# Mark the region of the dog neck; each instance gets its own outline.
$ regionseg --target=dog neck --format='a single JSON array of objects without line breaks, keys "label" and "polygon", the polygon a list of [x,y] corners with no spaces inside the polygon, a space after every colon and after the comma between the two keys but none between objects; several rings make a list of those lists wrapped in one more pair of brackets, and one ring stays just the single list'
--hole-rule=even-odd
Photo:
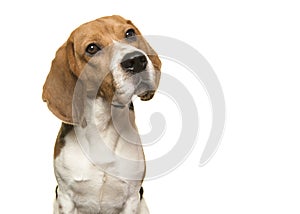
[{"label": "dog neck", "polygon": [[142,180],[145,172],[145,167],[143,150],[140,139],[134,121],[134,112],[127,107],[121,108],[112,106],[103,99],[101,97],[94,100],[88,99],[86,104],[85,115],[87,124],[86,127],[77,126],[74,128],[78,142],[86,155],[94,165],[111,174],[131,180]]}]

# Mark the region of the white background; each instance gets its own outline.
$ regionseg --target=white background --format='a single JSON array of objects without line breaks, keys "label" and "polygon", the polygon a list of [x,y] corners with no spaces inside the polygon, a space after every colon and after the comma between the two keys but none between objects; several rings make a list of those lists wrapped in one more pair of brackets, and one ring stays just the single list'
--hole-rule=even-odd
[{"label": "white background", "polygon": [[[0,79],[1,117],[0,181],[1,213],[51,213],[55,186],[52,164],[52,151],[60,123],[49,111],[41,99],[42,87],[56,50],[67,38],[73,29],[83,23],[105,15],[119,14],[131,20],[139,27],[143,34],[170,36],[186,42],[195,48],[207,59],[214,69],[222,85],[226,101],[226,127],[219,151],[205,167],[198,167],[198,162],[209,132],[211,116],[208,100],[203,88],[197,88],[199,108],[200,128],[199,141],[191,154],[179,168],[160,178],[144,182],[145,198],[152,213],[199,213],[212,214],[229,213],[233,214],[260,213],[300,213],[300,139],[299,135],[300,121],[300,74],[300,12],[299,2],[290,0],[280,1],[255,0],[249,1],[161,1],[55,1],[2,1],[0,7],[0,20],[1,32],[0,37],[1,75]],[[157,97],[148,103],[138,103],[136,108],[139,127],[146,133],[152,105],[166,113],[169,108],[174,110],[173,103]],[[147,158],[163,155],[163,141],[156,145],[158,149],[146,149]],[[163,72],[174,73],[187,71],[169,62],[164,62]],[[167,124],[175,124],[180,122],[177,116],[172,122],[167,115]],[[171,131],[173,126],[169,125]]]}]

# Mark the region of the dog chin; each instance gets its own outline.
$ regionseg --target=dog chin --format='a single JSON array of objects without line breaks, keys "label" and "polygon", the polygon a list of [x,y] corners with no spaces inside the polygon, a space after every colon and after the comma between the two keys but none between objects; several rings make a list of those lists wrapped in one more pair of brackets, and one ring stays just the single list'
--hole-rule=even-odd
[{"label": "dog chin", "polygon": [[138,95],[142,101],[147,101],[152,99],[155,93],[155,91],[153,90],[149,91],[147,91],[143,93]]},{"label": "dog chin", "polygon": [[136,95],[143,101],[147,101],[153,98],[153,97],[155,93],[155,87],[151,84],[145,82],[141,82],[138,86],[135,91],[135,95]]}]

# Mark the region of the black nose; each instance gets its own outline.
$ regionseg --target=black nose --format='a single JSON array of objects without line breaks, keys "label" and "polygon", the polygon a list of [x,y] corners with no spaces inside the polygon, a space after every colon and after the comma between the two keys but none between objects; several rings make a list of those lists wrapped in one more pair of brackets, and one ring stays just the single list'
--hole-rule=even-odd
[{"label": "black nose", "polygon": [[122,58],[121,67],[127,72],[134,73],[138,73],[144,70],[146,70],[145,69],[147,65],[147,60],[146,56],[142,53],[138,51],[134,51],[125,55],[123,59]]}]

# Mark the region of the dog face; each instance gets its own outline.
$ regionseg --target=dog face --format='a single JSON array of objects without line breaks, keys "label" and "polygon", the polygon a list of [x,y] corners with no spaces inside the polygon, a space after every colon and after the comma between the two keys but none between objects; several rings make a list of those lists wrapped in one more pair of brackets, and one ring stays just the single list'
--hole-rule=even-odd
[{"label": "dog face", "polygon": [[139,30],[130,21],[118,16],[111,16],[101,18],[85,24],[74,30],[65,44],[58,50],[43,88],[43,100],[47,102],[50,110],[58,117],[65,122],[74,124],[81,123],[83,114],[85,98],[90,97],[95,98],[100,96],[112,105],[123,106],[129,103],[133,95],[137,95],[143,100],[148,100],[152,98],[159,82],[161,63],[156,53],[150,46],[142,36]]}]

